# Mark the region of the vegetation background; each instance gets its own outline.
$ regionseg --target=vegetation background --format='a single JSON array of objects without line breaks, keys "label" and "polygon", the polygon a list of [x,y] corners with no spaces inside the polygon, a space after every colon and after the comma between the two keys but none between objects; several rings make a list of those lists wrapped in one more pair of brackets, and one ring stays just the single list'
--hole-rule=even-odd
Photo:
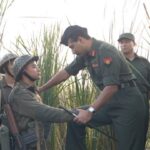
[{"label": "vegetation background", "polygon": [[[5,35],[10,33],[5,33],[5,27],[6,23],[4,19],[6,13],[13,4],[15,0],[0,0],[0,49],[9,52],[13,52],[19,55],[24,54],[39,55],[40,57],[39,65],[41,69],[42,75],[42,79],[36,84],[41,85],[49,79],[58,71],[62,68],[67,65],[68,61],[68,57],[74,58],[70,56],[70,52],[68,49],[64,51],[64,47],[59,47],[59,40],[62,32],[60,24],[56,23],[48,28],[44,26],[38,34],[37,33],[26,39],[20,35],[19,35],[14,39],[13,48],[10,49],[8,45],[5,45],[3,41]],[[95,98],[99,92],[97,88],[92,83],[86,70],[80,72],[78,76],[72,77],[67,81],[55,87],[50,89],[42,94],[43,101],[47,104],[53,106],[57,107],[61,105],[68,108],[74,108],[78,107],[82,105],[90,104]],[[138,44],[137,51],[149,59],[150,39],[150,18],[149,14],[150,10],[147,9],[147,3],[143,2],[142,7],[145,12],[145,22],[140,24],[136,27],[134,23],[136,20],[140,5],[141,5],[141,1],[137,0],[135,2],[136,9],[135,14],[132,14],[133,17],[130,24],[129,32],[136,33],[137,30],[138,34],[140,31],[141,38],[138,39]],[[99,132],[96,130],[87,129],[87,134],[86,139],[88,150],[115,150],[116,144],[115,140],[108,136],[114,136],[113,130],[111,126],[105,126],[98,129],[102,130]],[[48,143],[49,150],[64,150],[65,137],[66,133],[66,124],[52,124],[51,129],[50,135],[47,143]],[[116,29],[116,23],[115,12],[114,16],[107,28],[107,34],[104,34],[102,39],[108,42],[117,46],[116,41],[114,37]],[[150,148],[149,141],[149,134],[148,132],[147,148]],[[124,28],[122,23],[122,29],[120,33],[124,32]],[[104,7],[104,18],[106,17],[105,14],[106,9]],[[68,20],[68,25],[72,23]],[[122,18],[124,21],[124,16]]]}]

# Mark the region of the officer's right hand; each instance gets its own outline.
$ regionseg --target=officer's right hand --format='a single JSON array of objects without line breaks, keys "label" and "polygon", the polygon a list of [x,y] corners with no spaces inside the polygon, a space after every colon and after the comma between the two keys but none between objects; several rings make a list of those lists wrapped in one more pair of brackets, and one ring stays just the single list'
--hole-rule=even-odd
[{"label": "officer's right hand", "polygon": [[75,122],[79,124],[85,124],[90,121],[93,115],[94,114],[86,110],[78,109],[76,109],[80,112],[79,113],[74,119]]}]

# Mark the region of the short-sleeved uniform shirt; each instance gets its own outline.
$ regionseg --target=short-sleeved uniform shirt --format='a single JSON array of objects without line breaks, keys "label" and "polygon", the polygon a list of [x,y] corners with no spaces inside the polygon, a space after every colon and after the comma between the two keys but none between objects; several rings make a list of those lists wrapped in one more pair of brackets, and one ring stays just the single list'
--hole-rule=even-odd
[{"label": "short-sleeved uniform shirt", "polygon": [[[96,125],[103,125],[113,123],[115,130],[115,134],[118,140],[118,149],[138,149],[140,150],[144,148],[144,144],[145,132],[145,123],[144,123],[146,119],[145,115],[146,111],[145,110],[145,106],[142,95],[138,91],[135,85],[131,86],[126,86],[125,88],[121,87],[111,98],[106,104],[101,107],[93,117],[91,121],[92,123],[96,123]],[[114,85],[119,85],[123,83],[122,85],[128,85],[123,82],[128,82],[134,79],[134,76],[128,64],[126,59],[121,52],[111,45],[104,42],[93,39],[93,43],[92,47],[87,54],[81,56],[77,56],[75,60],[69,65],[64,69],[71,75],[76,75],[82,68],[87,68],[94,83],[102,90],[105,86]],[[134,143],[138,143],[137,145]],[[129,82],[132,83],[134,82]]]},{"label": "short-sleeved uniform shirt", "polygon": [[95,39],[93,39],[93,44],[91,49],[85,54],[81,56],[77,56],[75,60],[69,65],[64,69],[71,75],[75,75],[82,69],[87,68],[94,83],[102,90],[105,86],[112,85],[120,85],[120,83],[127,82],[135,78],[126,62],[126,60],[124,56],[122,55],[120,51],[119,51],[113,46],[107,43],[102,41],[98,41]]}]

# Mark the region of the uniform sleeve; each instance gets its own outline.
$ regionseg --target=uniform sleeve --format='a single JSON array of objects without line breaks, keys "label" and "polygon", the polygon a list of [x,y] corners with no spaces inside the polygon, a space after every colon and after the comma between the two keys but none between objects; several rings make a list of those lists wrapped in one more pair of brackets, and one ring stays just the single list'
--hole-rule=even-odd
[{"label": "uniform sleeve", "polygon": [[69,75],[74,75],[78,74],[78,73],[81,69],[85,68],[85,64],[84,57],[80,56],[77,56],[75,60],[69,65],[65,68],[65,69]]},{"label": "uniform sleeve", "polygon": [[22,90],[22,91],[15,95],[14,98],[12,105],[14,106],[13,109],[15,111],[21,115],[37,120],[44,122],[64,122],[72,120],[73,117],[64,111],[64,110],[48,106],[49,105],[41,104],[40,102],[36,101],[36,98],[26,90]]},{"label": "uniform sleeve", "polygon": [[100,59],[99,62],[100,60],[100,65],[102,72],[102,79],[103,79],[102,81],[104,86],[113,85],[119,85],[120,83],[120,69],[121,71],[120,66],[121,68],[120,58],[117,52],[116,53],[112,51],[108,50],[103,50],[102,54],[99,55]]}]

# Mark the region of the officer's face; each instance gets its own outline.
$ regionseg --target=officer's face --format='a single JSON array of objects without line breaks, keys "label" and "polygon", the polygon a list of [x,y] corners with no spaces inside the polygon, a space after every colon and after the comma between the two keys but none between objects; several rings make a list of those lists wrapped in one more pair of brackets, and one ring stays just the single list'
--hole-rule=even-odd
[{"label": "officer's face", "polygon": [[80,55],[85,53],[86,51],[86,49],[84,43],[84,39],[79,37],[77,40],[78,41],[74,41],[71,39],[68,40],[68,47],[72,50],[73,54]]},{"label": "officer's face", "polygon": [[29,75],[36,80],[37,80],[41,77],[41,73],[39,68],[36,62],[35,61],[30,63],[26,66],[26,67],[24,71]]},{"label": "officer's face", "polygon": [[129,54],[127,53],[133,52],[135,44],[132,40],[127,39],[123,39],[119,41],[119,43],[121,50],[124,54]]}]

